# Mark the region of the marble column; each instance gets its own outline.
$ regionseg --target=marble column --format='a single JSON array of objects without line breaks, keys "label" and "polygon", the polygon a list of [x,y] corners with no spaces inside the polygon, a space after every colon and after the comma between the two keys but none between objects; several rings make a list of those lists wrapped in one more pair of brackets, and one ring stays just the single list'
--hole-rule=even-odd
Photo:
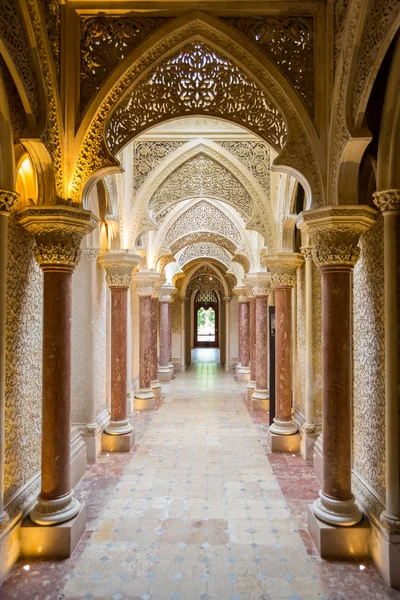
[{"label": "marble column", "polygon": [[[169,346],[168,367],[170,368],[171,374],[171,378],[173,378],[174,374],[174,365],[172,361],[172,304],[174,301],[172,294],[171,301],[168,305],[168,310],[169,314],[168,318],[169,332],[169,338],[168,342]],[[175,287],[172,293],[173,294],[176,292]]]},{"label": "marble column", "polygon": [[172,295],[175,291],[175,287],[170,285],[163,285],[160,291],[159,301],[160,303],[160,355],[158,373],[160,381],[169,383],[173,375],[170,367],[171,339],[171,311],[169,307],[172,301]]},{"label": "marble column", "polygon": [[158,327],[159,293],[160,287],[165,281],[165,279],[155,284],[155,291],[152,300],[151,323],[152,321],[151,332],[152,343],[151,350],[150,375],[150,385],[156,400],[160,398],[161,394],[161,384],[158,377]]},{"label": "marble column", "polygon": [[[358,242],[361,234],[369,228],[376,220],[376,211],[366,206],[341,205],[306,211],[299,216],[298,225],[303,233],[307,234],[314,246],[313,257],[321,273],[322,283],[322,364],[323,386],[322,392],[323,406],[323,481],[319,499],[314,502],[312,510],[316,518],[331,525],[344,526],[351,526],[356,524],[363,518],[352,493],[351,481],[352,401],[352,272],[360,253]],[[314,537],[319,535],[321,528],[309,529]],[[317,522],[308,520],[310,528]]]},{"label": "marble column", "polygon": [[135,273],[136,285],[137,283],[136,292],[139,298],[139,388],[135,394],[135,410],[153,410],[155,402],[155,396],[151,386],[151,364],[154,346],[152,315],[152,298],[155,293],[155,288],[160,279],[160,275],[153,271],[146,271]]},{"label": "marble column", "polygon": [[88,324],[87,333],[88,345],[87,368],[86,375],[89,389],[88,396],[88,416],[85,430],[82,435],[86,445],[87,456],[88,460],[96,460],[101,451],[101,431],[99,425],[96,421],[96,320],[97,280],[97,260],[100,250],[96,248],[84,247],[81,252],[86,256],[89,264],[87,301],[88,303]]},{"label": "marble column", "polygon": [[384,281],[385,313],[385,436],[386,458],[386,508],[381,516],[381,520],[389,534],[400,534],[400,491],[399,468],[400,459],[399,442],[398,378],[399,374],[398,357],[398,290],[397,237],[398,217],[400,213],[400,189],[379,191],[374,194],[374,203],[382,213],[384,222]]},{"label": "marble column", "polygon": [[180,298],[180,305],[181,327],[181,336],[180,340],[181,344],[181,362],[180,369],[183,373],[186,369],[186,346],[185,348],[186,342],[186,306],[187,298]]},{"label": "marble column", "polygon": [[269,410],[268,370],[269,351],[268,338],[268,297],[270,289],[270,274],[261,272],[256,274],[251,280],[252,284],[251,293],[255,298],[255,332],[256,376],[256,386],[251,398],[252,410]]},{"label": "marble column", "polygon": [[4,509],[4,476],[5,454],[4,438],[5,424],[5,370],[6,332],[6,307],[7,285],[7,243],[8,219],[10,212],[16,205],[18,198],[18,194],[14,192],[4,190],[0,190],[0,529],[2,521],[9,519]]},{"label": "marble column", "polygon": [[249,380],[247,384],[247,394],[248,400],[251,400],[251,397],[255,390],[256,386],[256,367],[257,363],[256,352],[256,301],[255,296],[251,295],[251,291],[247,290],[247,295],[249,299],[249,320],[250,324],[249,331],[250,364],[250,376]]},{"label": "marble column", "polygon": [[223,297],[225,312],[225,371],[230,373],[230,305],[231,297]]},{"label": "marble column", "polygon": [[106,281],[111,293],[111,410],[110,421],[104,431],[102,442],[103,451],[125,452],[130,450],[134,442],[134,433],[132,425],[129,420],[127,405],[128,339],[127,321],[128,317],[128,292],[130,287],[133,268],[139,264],[141,257],[126,253],[106,253],[99,257],[98,262],[106,269]]},{"label": "marble column", "polygon": [[[296,270],[303,262],[302,254],[292,253],[280,253],[276,255],[266,255],[263,259],[263,263],[271,273],[271,279],[275,292],[275,417],[270,429],[271,434],[283,436],[290,436],[297,433],[297,428],[292,418],[292,290],[296,280]],[[277,451],[282,451],[282,447],[275,445]],[[299,438],[296,442],[296,451],[299,443]],[[275,450],[273,443],[270,449]],[[292,444],[291,439],[286,442]]]},{"label": "marble column", "polygon": [[250,345],[249,332],[250,326],[249,303],[247,296],[246,288],[243,286],[239,286],[233,289],[233,291],[237,297],[238,307],[238,338],[239,360],[240,366],[237,371],[238,381],[241,382],[248,382],[250,378]]},{"label": "marble column", "polygon": [[35,257],[43,273],[43,351],[41,490],[37,503],[31,511],[30,517],[33,522],[39,525],[55,525],[71,520],[79,514],[84,525],[84,518],[79,501],[74,497],[71,487],[70,455],[71,409],[71,323],[72,301],[72,274],[80,258],[80,244],[83,237],[94,229],[98,222],[97,218],[89,211],[63,205],[45,206],[24,207],[19,213],[19,221],[27,230],[34,234],[36,240]]}]

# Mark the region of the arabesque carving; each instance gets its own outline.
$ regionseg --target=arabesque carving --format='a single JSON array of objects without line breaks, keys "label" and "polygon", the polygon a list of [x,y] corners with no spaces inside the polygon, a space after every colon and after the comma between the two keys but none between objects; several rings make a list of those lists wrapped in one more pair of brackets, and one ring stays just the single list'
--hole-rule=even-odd
[{"label": "arabesque carving", "polygon": [[113,112],[107,124],[106,133],[107,144],[113,154],[117,153],[133,136],[150,125],[162,121],[167,115],[169,118],[193,111],[224,117],[228,115],[232,120],[256,131],[270,143],[276,150],[280,150],[285,144],[287,137],[286,124],[279,110],[260,88],[237,65],[203,42],[196,41],[187,45],[176,54],[157,65],[146,78],[139,83],[130,94],[126,96]]},{"label": "arabesque carving", "polygon": [[400,213],[400,189],[391,189],[393,190],[378,191],[373,194],[374,203],[377,207],[383,214],[386,212],[391,212]]},{"label": "arabesque carving", "polygon": [[4,190],[0,190],[0,214],[8,215],[12,209],[17,203],[19,195],[15,192]]},{"label": "arabesque carving", "polygon": [[148,18],[144,17],[121,16],[117,17],[102,13],[95,16],[81,16],[81,112],[85,107],[114,68],[142,41],[157,29],[170,20],[169,18],[152,17]]},{"label": "arabesque carving", "polygon": [[142,141],[133,143],[133,198],[135,198],[136,194],[148,177],[165,158],[186,143],[183,141],[166,141]]},{"label": "arabesque carving", "polygon": [[289,17],[269,17],[245,17],[225,18],[221,19],[238,30],[255,42],[280,69],[286,76],[303,99],[311,112],[313,112],[314,106],[314,22],[312,17],[295,16]]},{"label": "arabesque carving", "polygon": [[267,254],[262,257],[262,262],[268,269],[271,274],[271,282],[274,287],[281,286],[294,286],[296,282],[297,274],[296,274],[298,267],[302,265],[304,261],[303,256],[298,253],[279,253],[275,255],[271,255]]},{"label": "arabesque carving", "polygon": [[252,211],[252,200],[247,191],[238,179],[226,168],[205,154],[201,153],[179,167],[169,175],[154,193],[149,206],[156,216],[155,220],[157,224],[166,216],[165,207],[180,200],[204,196],[221,199],[226,201],[248,217]]},{"label": "arabesque carving", "polygon": [[263,188],[267,195],[267,199],[270,200],[270,150],[268,146],[265,142],[242,141],[215,141],[220,145],[238,158],[241,163],[247,168],[260,184]]},{"label": "arabesque carving", "polygon": [[46,27],[54,62],[58,76],[60,71],[60,44],[61,22],[60,8],[61,4],[61,0],[41,0],[44,11]]},{"label": "arabesque carving", "polygon": [[196,259],[205,257],[210,258],[214,258],[229,268],[231,260],[227,252],[215,244],[206,242],[200,242],[187,247],[179,257],[178,262],[181,267],[182,267],[189,262]]},{"label": "arabesque carving", "polygon": [[222,235],[211,232],[199,231],[197,232],[188,234],[176,240],[171,246],[171,250],[173,255],[177,254],[180,250],[189,245],[201,242],[213,243],[220,246],[232,254],[235,254],[236,248],[235,244]]}]

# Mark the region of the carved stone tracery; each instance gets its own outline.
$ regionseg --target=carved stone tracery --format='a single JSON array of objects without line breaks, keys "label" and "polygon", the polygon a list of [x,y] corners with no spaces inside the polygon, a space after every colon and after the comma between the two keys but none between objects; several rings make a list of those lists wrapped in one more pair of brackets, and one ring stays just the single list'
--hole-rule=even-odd
[{"label": "carved stone tracery", "polygon": [[266,193],[268,201],[270,198],[270,150],[268,146],[265,142],[242,141],[217,141],[218,144],[238,158],[241,163],[247,168],[260,184]]},{"label": "carved stone tracery", "polygon": [[202,243],[197,243],[187,247],[178,258],[178,262],[181,267],[193,260],[204,257],[213,258],[217,260],[229,268],[231,263],[231,259],[227,252],[220,247],[213,243],[201,242]]},{"label": "carved stone tracery", "polygon": [[280,150],[285,144],[287,136],[286,124],[279,110],[256,84],[237,65],[203,42],[196,41],[187,45],[176,54],[164,60],[155,67],[114,110],[107,124],[106,137],[109,149],[115,154],[135,135],[150,125],[160,122],[167,116],[172,117],[195,111],[216,116],[229,117],[234,121],[257,132],[271,144],[276,150]]},{"label": "carved stone tracery", "polygon": [[142,141],[133,143],[133,199],[147,178],[162,161],[173,152],[186,143],[182,141]]},{"label": "carved stone tracery", "polygon": [[177,254],[179,251],[187,246],[201,242],[212,243],[218,245],[232,254],[235,254],[236,246],[227,238],[212,232],[199,231],[197,232],[188,234],[176,240],[171,246],[171,251],[173,255]]}]

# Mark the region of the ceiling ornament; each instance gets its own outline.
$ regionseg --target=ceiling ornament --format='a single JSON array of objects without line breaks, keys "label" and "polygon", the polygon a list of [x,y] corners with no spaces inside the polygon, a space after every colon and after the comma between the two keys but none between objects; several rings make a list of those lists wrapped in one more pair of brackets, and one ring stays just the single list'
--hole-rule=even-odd
[{"label": "ceiling ornament", "polygon": [[220,210],[215,206],[206,200],[202,200],[190,208],[175,220],[168,230],[165,238],[168,245],[172,245],[177,239],[191,232],[207,231],[223,235],[231,240],[233,248],[240,244],[241,236],[238,230],[229,218]]},{"label": "ceiling ornament", "polygon": [[154,220],[159,224],[165,215],[165,208],[182,200],[202,196],[221,199],[227,202],[249,218],[252,212],[252,200],[248,192],[237,178],[225,167],[204,153],[200,153],[180,166],[168,176],[152,196],[149,206],[155,216]]},{"label": "ceiling ornament", "polygon": [[144,39],[171,19],[166,18],[117,17],[104,14],[88,17],[81,17],[81,113],[88,103],[114,68]]},{"label": "ceiling ornament", "polygon": [[183,48],[176,54],[162,61],[118,104],[107,123],[106,132],[107,145],[113,154],[118,153],[130,139],[144,129],[165,119],[190,113],[196,114],[205,113],[215,117],[225,117],[256,132],[267,141],[278,151],[282,149],[287,139],[287,131],[285,121],[279,110],[269,98],[243,70],[219,52],[201,41],[194,41]]},{"label": "ceiling ornament", "polygon": [[171,251],[173,255],[177,254],[182,249],[190,245],[202,242],[212,243],[218,245],[232,254],[235,254],[236,250],[235,244],[227,237],[212,232],[204,231],[198,231],[196,232],[187,234],[175,241],[171,246]]},{"label": "ceiling ornament", "polygon": [[133,200],[147,178],[163,160],[173,152],[186,143],[183,141],[144,141],[133,143]]},{"label": "ceiling ornament", "polygon": [[259,183],[267,195],[268,200],[270,200],[270,151],[268,145],[264,142],[242,141],[217,141],[215,142],[232,154],[237,157],[240,162],[246,167]]},{"label": "ceiling ornament", "polygon": [[178,258],[178,262],[181,267],[198,258],[212,258],[220,262],[228,268],[231,266],[231,259],[227,252],[219,246],[213,243],[207,242],[199,242],[201,243],[196,243],[187,247]]},{"label": "ceiling ornament", "polygon": [[293,16],[280,18],[274,17],[245,17],[223,18],[221,19],[248,37],[259,46],[262,50],[279,68],[286,76],[298,92],[312,114],[314,107],[314,36],[313,32],[314,26],[312,17]]}]

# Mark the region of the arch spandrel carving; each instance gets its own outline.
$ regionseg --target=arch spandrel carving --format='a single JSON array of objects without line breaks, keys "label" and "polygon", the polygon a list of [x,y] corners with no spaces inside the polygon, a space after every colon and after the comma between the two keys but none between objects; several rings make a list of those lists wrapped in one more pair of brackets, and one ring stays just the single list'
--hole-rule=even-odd
[{"label": "arch spandrel carving", "polygon": [[[321,176],[321,166],[324,160],[324,149],[308,112],[298,95],[276,66],[241,33],[211,16],[196,12],[171,21],[139,45],[116,69],[90,104],[76,136],[76,155],[75,169],[70,186],[70,197],[79,201],[82,189],[88,179],[97,171],[118,166],[118,162],[110,152],[105,139],[105,129],[107,120],[125,96],[134,90],[135,82],[139,83],[150,69],[181,48],[189,41],[200,40],[239,65],[250,79],[272,103],[283,119],[288,137],[286,144],[287,151],[281,163],[279,155],[275,162],[275,168],[279,169],[281,164],[296,175],[299,170],[312,191],[314,205],[322,204],[324,187]],[[180,116],[200,116],[198,110],[190,107]],[[237,123],[230,110],[218,117]],[[136,130],[131,139],[140,132]],[[248,122],[245,127],[252,129]],[[160,122],[169,118],[165,116]]]},{"label": "arch spandrel carving", "polygon": [[225,250],[216,244],[208,242],[201,242],[187,246],[179,256],[178,258],[178,262],[181,267],[196,259],[203,258],[213,258],[229,268],[231,264],[231,258]]},{"label": "arch spandrel carving", "polygon": [[235,254],[236,248],[235,244],[228,238],[222,235],[206,231],[200,231],[188,234],[176,240],[171,246],[171,250],[174,255],[187,246],[199,243],[212,243],[217,245],[226,250],[231,254]]}]

